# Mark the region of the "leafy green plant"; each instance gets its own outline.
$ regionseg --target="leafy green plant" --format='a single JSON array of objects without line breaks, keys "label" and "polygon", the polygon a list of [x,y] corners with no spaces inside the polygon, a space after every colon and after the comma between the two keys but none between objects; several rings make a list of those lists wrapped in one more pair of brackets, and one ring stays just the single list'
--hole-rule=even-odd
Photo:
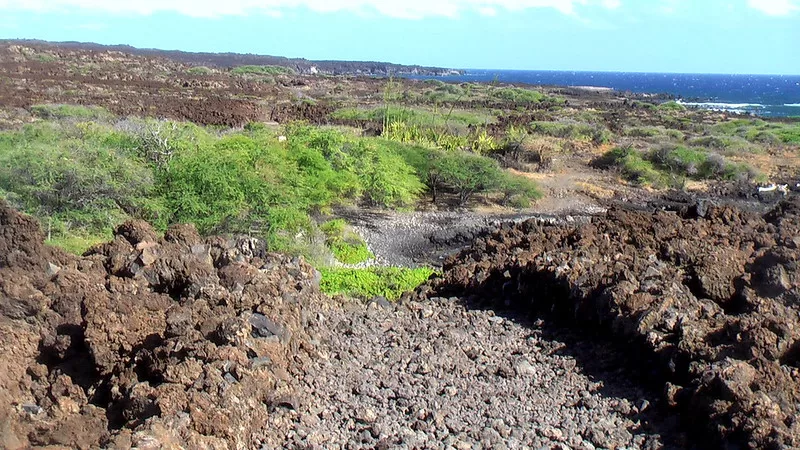
[{"label": "leafy green plant", "polygon": [[382,296],[390,300],[397,300],[404,293],[412,290],[426,281],[435,271],[429,268],[372,267],[363,269],[329,268],[319,269],[322,274],[321,290],[329,295],[342,294],[357,298],[370,299],[378,296]]},{"label": "leafy green plant", "polygon": [[499,145],[496,141],[493,136],[489,135],[485,129],[481,129],[472,134],[471,139],[471,145],[472,151],[478,154],[485,155],[490,154],[498,149]]},{"label": "leafy green plant", "polygon": [[337,260],[342,263],[347,264],[358,264],[373,258],[374,256],[366,244],[360,236],[349,229],[346,222],[342,219],[336,219],[327,222],[321,225],[320,230],[326,235],[326,243]]}]

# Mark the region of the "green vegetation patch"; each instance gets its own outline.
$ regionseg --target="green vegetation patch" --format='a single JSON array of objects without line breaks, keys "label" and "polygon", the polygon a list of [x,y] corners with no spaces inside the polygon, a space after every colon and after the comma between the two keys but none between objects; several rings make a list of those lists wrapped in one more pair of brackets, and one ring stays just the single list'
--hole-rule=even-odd
[{"label": "green vegetation patch", "polygon": [[615,148],[605,154],[602,158],[607,165],[618,167],[625,177],[635,183],[642,185],[651,185],[655,187],[659,187],[667,185],[668,181],[663,173],[655,168],[652,162],[644,158],[642,153],[630,148]]},{"label": "green vegetation patch", "polygon": [[744,138],[750,142],[771,145],[779,144],[800,145],[800,124],[796,123],[776,122],[767,121],[760,119],[736,119],[715,125],[711,129],[713,133]]},{"label": "green vegetation patch", "polygon": [[320,270],[322,274],[321,289],[324,293],[331,295],[341,294],[364,299],[370,299],[380,295],[390,300],[397,300],[404,293],[412,290],[425,282],[436,272],[432,269],[425,267],[419,268],[373,267],[364,269],[334,268],[324,268]]},{"label": "green vegetation patch", "polygon": [[455,196],[463,203],[481,194],[502,194],[508,204],[523,205],[536,193],[535,186],[514,181],[490,158],[460,151],[448,152],[376,138],[362,138],[333,129],[298,124],[285,127],[286,141],[279,141],[275,131],[256,126],[222,133],[187,123],[142,119],[98,121],[75,119],[79,117],[99,117],[97,109],[57,105],[40,107],[42,117],[54,117],[0,133],[0,196],[22,211],[38,217],[53,241],[76,252],[86,249],[73,236],[82,236],[88,242],[107,236],[120,222],[132,218],[145,219],[161,230],[174,223],[193,223],[201,233],[241,233],[264,238],[272,251],[306,255],[321,262],[327,247],[343,263],[356,264],[372,257],[366,245],[352,233],[329,234],[327,246],[310,216],[328,212],[334,206],[362,204],[391,209],[409,208],[427,194]]},{"label": "green vegetation patch", "polygon": [[669,101],[658,105],[657,108],[664,111],[678,111],[678,112],[687,110],[685,106],[675,101]]},{"label": "green vegetation patch", "polygon": [[132,141],[112,130],[106,129],[101,133],[93,126],[61,125],[47,122],[25,125],[21,130],[0,133],[0,195],[16,207],[39,218],[48,234],[55,238],[62,238],[76,234],[89,237],[109,234],[111,229],[131,214],[150,218],[158,208],[156,181],[152,170],[132,145]]},{"label": "green vegetation patch", "polygon": [[575,122],[570,121],[558,122],[537,121],[530,123],[531,133],[560,138],[591,142],[597,145],[603,144],[609,142],[612,136],[609,130],[600,125]]},{"label": "green vegetation patch", "polygon": [[278,75],[291,75],[296,73],[294,69],[287,67],[271,65],[245,65],[236,67],[231,70],[231,73],[237,75],[267,75],[271,76]]},{"label": "green vegetation patch", "polygon": [[351,230],[344,219],[336,219],[327,222],[321,225],[320,229],[324,234],[326,238],[326,244],[330,249],[334,256],[339,262],[352,265],[361,263],[374,258],[374,255],[369,249],[366,243],[359,235]]},{"label": "green vegetation patch", "polygon": [[739,136],[710,135],[695,138],[689,141],[689,144],[696,147],[702,147],[721,152],[725,154],[758,153],[764,152],[761,147]]},{"label": "green vegetation patch", "polygon": [[535,183],[530,180],[514,175],[502,170],[496,161],[490,158],[466,152],[454,151],[445,151],[419,146],[404,145],[396,143],[389,143],[414,168],[435,202],[446,193],[454,193],[459,204],[465,204],[476,195],[495,193],[503,193],[506,201],[519,205],[529,204],[533,200],[541,197],[541,193]]},{"label": "green vegetation patch", "polygon": [[503,88],[495,88],[490,91],[490,95],[495,98],[517,104],[525,104],[540,103],[549,99],[546,95],[538,91],[527,89],[507,87]]},{"label": "green vegetation patch", "polygon": [[386,107],[364,108],[343,108],[332,113],[331,117],[336,120],[348,121],[377,122],[381,123],[392,122],[402,122],[406,124],[422,127],[439,127],[447,124],[476,125],[484,125],[490,123],[494,120],[493,115],[477,111],[418,108],[390,106]]},{"label": "green vegetation patch", "polygon": [[113,117],[106,109],[96,106],[71,105],[67,104],[42,104],[31,106],[31,113],[36,117],[43,119],[74,119],[86,121],[91,120],[101,120]]},{"label": "green vegetation patch", "polygon": [[686,178],[701,180],[710,179],[722,179],[729,180],[758,178],[756,171],[748,165],[735,163],[728,161],[721,155],[701,149],[682,146],[666,145],[646,152],[642,152],[629,148],[616,148],[603,155],[602,162],[607,165],[618,167],[627,179],[639,184],[657,187],[674,186],[681,186]]},{"label": "green vegetation patch", "polygon": [[78,234],[71,234],[69,235],[63,235],[47,240],[46,243],[60,248],[72,254],[80,256],[93,246],[97,244],[110,241],[113,237],[111,234],[105,235],[83,236]]}]

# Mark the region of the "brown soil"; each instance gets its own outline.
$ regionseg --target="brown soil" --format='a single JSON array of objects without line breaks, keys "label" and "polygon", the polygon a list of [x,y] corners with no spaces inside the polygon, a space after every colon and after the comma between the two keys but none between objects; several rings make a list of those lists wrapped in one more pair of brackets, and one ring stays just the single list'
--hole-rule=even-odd
[{"label": "brown soil", "polygon": [[[95,45],[54,44],[34,41],[19,42],[1,41],[0,46],[0,114],[0,128],[4,125],[3,115],[16,108],[28,109],[35,104],[58,103],[101,106],[118,115],[133,115],[191,121],[198,124],[238,127],[254,121],[275,121],[284,123],[295,120],[303,120],[318,124],[328,124],[330,113],[340,104],[376,105],[382,103],[386,79],[363,77],[322,77],[306,75],[283,75],[268,77],[234,75],[226,68],[216,68],[211,74],[192,74],[187,71],[194,65],[180,55],[143,51],[124,52]],[[600,100],[613,104],[621,103],[608,93],[581,92],[570,102],[577,104]],[[459,108],[507,108],[515,105],[499,102],[477,102],[463,101]],[[405,91],[420,91],[423,81],[400,79],[394,81]],[[537,105],[530,115],[546,114],[547,105]],[[354,124],[374,128],[375,124]],[[14,125],[20,120],[15,120],[5,126]]]},{"label": "brown soil", "polygon": [[493,235],[476,240],[474,245],[446,263],[443,278],[417,291],[427,297],[459,295],[498,309],[514,309],[537,314],[553,314],[581,329],[596,328],[616,338],[621,350],[660,384],[666,400],[679,413],[686,425],[725,448],[795,448],[800,446],[800,313],[800,199],[792,198],[764,216],[700,203],[681,214],[670,212],[647,213],[613,209],[606,215],[581,226],[548,225],[533,221],[501,226]]},{"label": "brown soil", "polygon": [[117,228],[114,241],[94,248],[80,259],[43,244],[44,237],[37,222],[0,204],[0,355],[0,448],[11,449],[45,446],[52,448],[249,448],[264,429],[269,409],[281,404],[281,384],[299,346],[305,341],[302,306],[319,298],[318,273],[304,262],[265,252],[255,240],[201,239],[191,226],[174,226],[160,239],[145,222],[128,222]]}]

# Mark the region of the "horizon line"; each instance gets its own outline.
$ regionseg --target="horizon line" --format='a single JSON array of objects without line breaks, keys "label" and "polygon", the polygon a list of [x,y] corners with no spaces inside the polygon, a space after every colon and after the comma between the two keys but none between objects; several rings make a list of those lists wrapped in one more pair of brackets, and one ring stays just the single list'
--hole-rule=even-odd
[{"label": "horizon line", "polygon": [[[13,41],[31,41],[49,44],[81,44],[111,47],[128,47],[138,50],[150,50],[155,51],[218,55],[228,54],[248,56],[275,57],[293,60],[304,60],[310,62],[347,62],[362,63],[371,62],[403,66],[439,69],[469,72],[469,71],[500,72],[562,72],[585,73],[632,74],[663,75],[688,75],[763,76],[794,77],[800,77],[800,73],[795,74],[787,73],[746,73],[712,72],[652,71],[644,70],[602,70],[580,69],[531,69],[487,68],[462,68],[433,65],[427,65],[419,63],[405,63],[375,60],[351,59],[312,59],[302,56],[291,56],[233,51],[186,50],[178,48],[139,47],[134,45],[123,43],[106,44],[90,41],[51,41],[39,38],[25,37],[0,37],[0,40]],[[445,78],[451,76],[465,76],[463,75],[444,75],[437,78]]]}]

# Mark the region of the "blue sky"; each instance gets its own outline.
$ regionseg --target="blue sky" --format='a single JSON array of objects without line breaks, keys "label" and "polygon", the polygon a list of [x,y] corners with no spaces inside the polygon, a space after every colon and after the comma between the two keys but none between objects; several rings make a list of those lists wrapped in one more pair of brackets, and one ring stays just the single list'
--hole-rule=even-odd
[{"label": "blue sky", "polygon": [[256,53],[316,59],[375,60],[458,68],[718,73],[800,74],[800,0],[324,0],[0,0],[0,38],[29,38],[80,41],[193,51]]}]

